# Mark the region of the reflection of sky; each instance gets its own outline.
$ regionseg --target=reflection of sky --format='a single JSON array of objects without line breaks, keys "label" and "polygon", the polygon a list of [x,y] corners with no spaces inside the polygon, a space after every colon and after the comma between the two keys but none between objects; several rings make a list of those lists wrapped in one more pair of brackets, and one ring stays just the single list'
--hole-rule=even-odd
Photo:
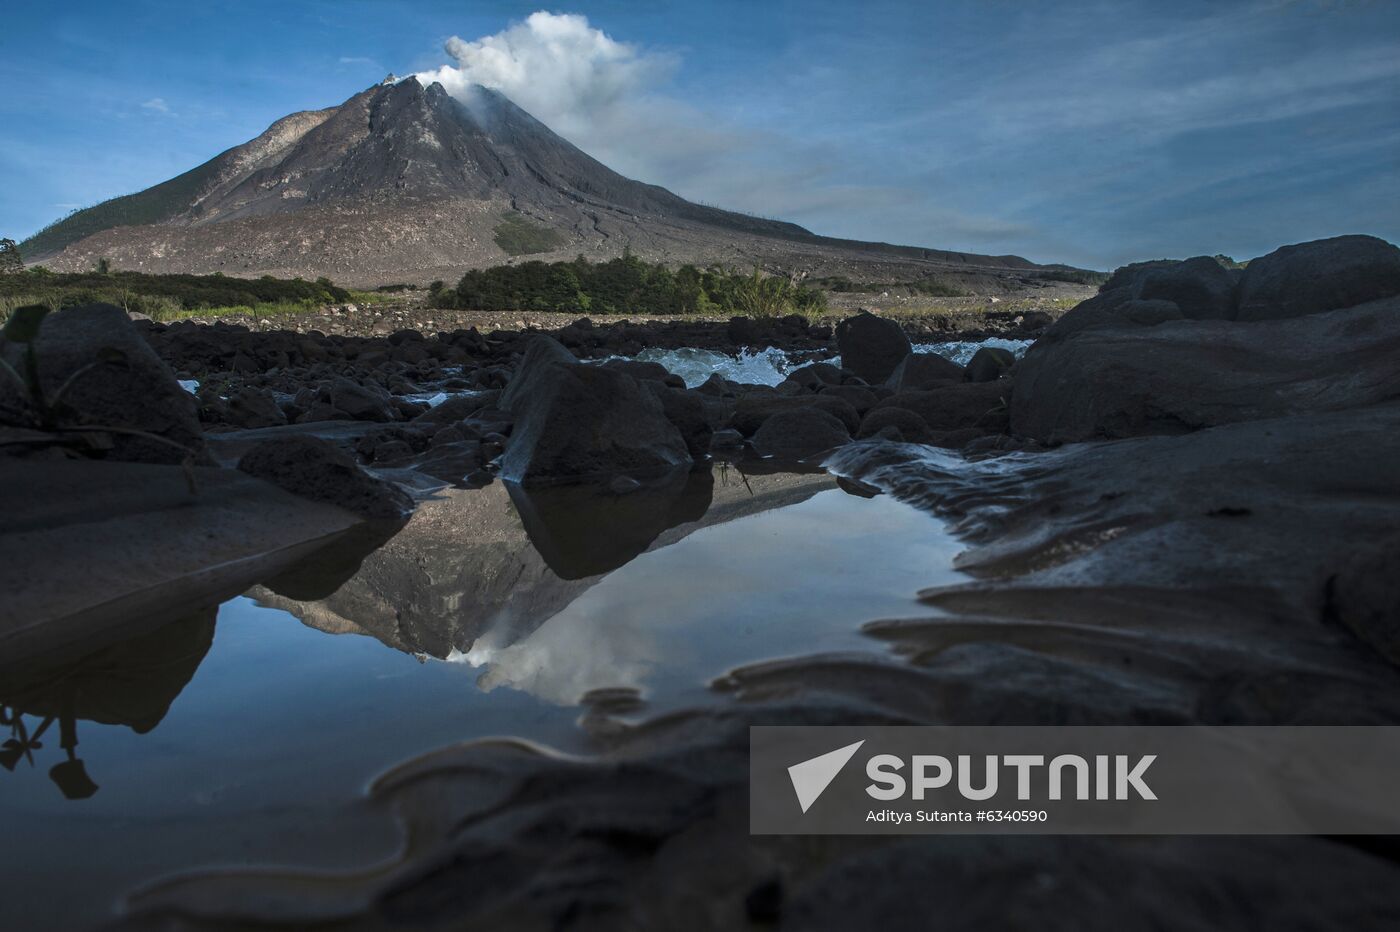
[{"label": "reflection of sky", "polygon": [[647,553],[601,580],[525,639],[498,649],[489,631],[465,659],[488,667],[479,683],[485,688],[507,685],[554,703],[572,704],[592,688],[643,687],[651,698],[664,700],[746,662],[801,653],[873,646],[857,633],[860,624],[871,619],[928,613],[913,600],[918,589],[951,581],[951,558],[960,548],[932,517],[884,496],[866,500],[833,489],[793,506],[702,529],[666,548]]}]

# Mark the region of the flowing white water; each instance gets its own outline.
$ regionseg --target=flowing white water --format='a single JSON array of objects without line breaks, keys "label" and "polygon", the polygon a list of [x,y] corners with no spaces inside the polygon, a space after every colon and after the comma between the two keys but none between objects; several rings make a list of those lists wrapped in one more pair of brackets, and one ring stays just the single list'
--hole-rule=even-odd
[{"label": "flowing white water", "polygon": [[[774,347],[756,351],[746,349],[733,356],[709,350],[693,348],[666,349],[648,348],[635,357],[639,361],[657,363],[684,379],[688,387],[697,387],[714,373],[733,381],[749,384],[778,385],[791,372],[805,363]],[[965,366],[979,348],[988,347],[1008,349],[1019,359],[1032,341],[994,338],[982,341],[956,341],[915,344],[913,350],[919,353],[936,353]],[[825,361],[839,366],[841,361],[838,355]]]}]

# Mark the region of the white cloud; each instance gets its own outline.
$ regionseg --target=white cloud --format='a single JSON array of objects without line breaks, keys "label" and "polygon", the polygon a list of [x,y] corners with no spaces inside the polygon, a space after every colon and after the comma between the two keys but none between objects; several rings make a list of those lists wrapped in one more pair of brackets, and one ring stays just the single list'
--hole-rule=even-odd
[{"label": "white cloud", "polygon": [[649,94],[670,77],[675,61],[668,55],[643,52],[633,45],[615,41],[578,14],[556,14],[540,11],[496,34],[469,41],[453,35],[443,48],[457,63],[417,75],[424,85],[438,80],[454,96],[465,97],[474,84],[496,89],[566,137],[596,141],[601,127],[615,124],[646,103]]},{"label": "white cloud", "polygon": [[156,113],[167,115],[172,115],[172,111],[166,101],[162,98],[158,97],[154,97],[142,103],[140,108]]}]

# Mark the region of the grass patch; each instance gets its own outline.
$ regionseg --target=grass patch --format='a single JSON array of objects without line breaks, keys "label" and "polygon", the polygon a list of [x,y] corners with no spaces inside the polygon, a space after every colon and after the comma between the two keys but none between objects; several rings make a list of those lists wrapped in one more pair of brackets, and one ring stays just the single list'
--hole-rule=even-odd
[{"label": "grass patch", "polygon": [[561,248],[565,242],[564,238],[554,230],[532,222],[517,214],[512,214],[503,218],[494,229],[494,241],[504,251],[512,256],[528,255],[549,252]]}]

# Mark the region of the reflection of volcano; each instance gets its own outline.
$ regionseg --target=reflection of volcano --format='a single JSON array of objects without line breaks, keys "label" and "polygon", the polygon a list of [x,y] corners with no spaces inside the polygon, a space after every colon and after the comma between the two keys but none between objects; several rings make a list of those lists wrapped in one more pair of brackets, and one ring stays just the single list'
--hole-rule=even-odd
[{"label": "reflection of volcano", "polygon": [[107,725],[125,725],[140,735],[151,731],[161,722],[208,652],[213,640],[216,608],[106,648],[76,660],[46,663],[11,669],[0,678],[0,725],[9,726],[11,733],[0,752],[0,765],[12,770],[23,760],[37,766],[36,753],[46,748],[45,736],[56,722],[59,728],[58,746],[67,756],[51,768],[50,775],[69,799],[90,796],[98,789],[76,755],[78,720],[86,720]]},{"label": "reflection of volcano", "polygon": [[331,633],[366,633],[397,649],[445,658],[455,650],[465,651],[489,628],[496,643],[508,643],[534,630],[608,572],[646,550],[673,543],[698,528],[802,500],[833,484],[826,474],[744,477],[731,473],[675,475],[623,496],[596,485],[509,491],[499,482],[478,490],[450,490],[422,504],[404,529],[364,560],[358,572],[333,594],[319,600],[297,601],[259,586],[250,593],[259,603],[288,611],[309,625]]}]

